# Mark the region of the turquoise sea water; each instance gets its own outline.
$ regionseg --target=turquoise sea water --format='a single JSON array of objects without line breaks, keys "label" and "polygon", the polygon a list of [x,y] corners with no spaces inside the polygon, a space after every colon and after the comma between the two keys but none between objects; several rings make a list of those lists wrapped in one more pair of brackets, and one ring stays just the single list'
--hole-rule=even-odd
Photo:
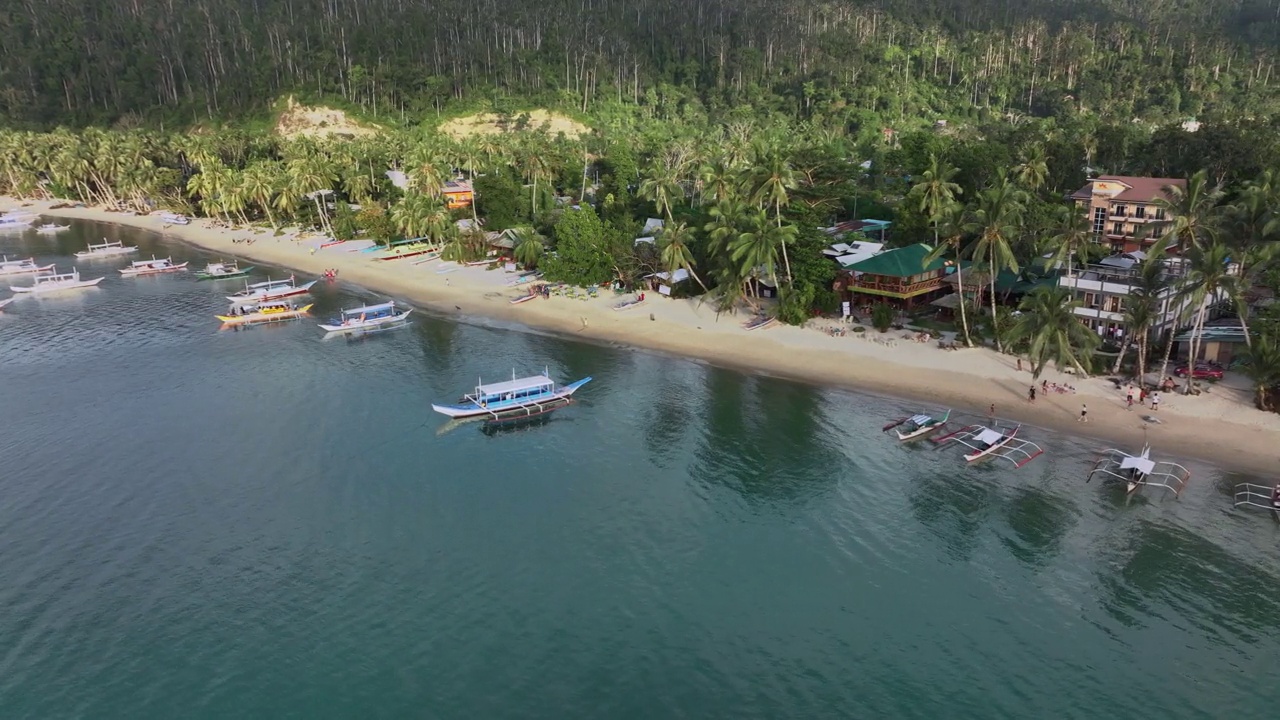
[{"label": "turquoise sea water", "polygon": [[[79,264],[84,276],[109,275],[99,289],[63,298],[17,300],[0,320],[0,718],[848,718],[1273,718],[1278,694],[1267,680],[1280,656],[1280,532],[1270,518],[1230,510],[1231,476],[1200,463],[1181,501],[1148,493],[1128,503],[1120,490],[1083,479],[1096,444],[1033,431],[1048,453],[1025,468],[963,467],[956,452],[901,447],[879,431],[886,419],[916,410],[915,404],[742,374],[677,359],[419,314],[411,328],[358,341],[326,340],[311,321],[222,333],[213,317],[235,285],[177,276],[122,279],[119,261]],[[570,380],[594,375],[575,404],[535,427],[487,435],[475,424],[451,427],[428,407],[513,369]],[[200,264],[214,258],[148,234],[79,224],[65,237],[0,236],[0,252],[70,265],[67,253],[104,234]],[[363,298],[327,285],[316,292],[320,316]]]}]

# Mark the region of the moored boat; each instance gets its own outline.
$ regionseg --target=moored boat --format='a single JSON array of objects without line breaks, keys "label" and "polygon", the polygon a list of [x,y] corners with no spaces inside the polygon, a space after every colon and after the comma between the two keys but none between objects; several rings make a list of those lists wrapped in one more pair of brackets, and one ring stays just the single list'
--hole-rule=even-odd
[{"label": "moored boat", "polygon": [[215,316],[228,326],[250,325],[285,321],[301,318],[307,315],[313,304],[309,304],[299,307],[294,302],[277,300],[258,302],[246,305],[233,304],[226,315]]},{"label": "moored boat", "polygon": [[906,442],[920,438],[943,427],[949,418],[950,409],[943,416],[937,417],[926,414],[919,414],[893,421],[886,425],[882,430],[887,431],[893,429],[900,441]]},{"label": "moored boat", "polygon": [[198,271],[195,275],[198,280],[210,280],[225,279],[241,277],[248,275],[254,268],[251,266],[243,268],[239,268],[237,261],[226,262],[208,263],[203,270]]},{"label": "moored boat", "polygon": [[390,302],[350,309],[342,310],[339,317],[326,324],[318,324],[321,328],[330,333],[349,333],[362,332],[386,328],[404,321],[412,311],[412,308],[397,309],[394,300]]},{"label": "moored boat", "polygon": [[513,412],[526,411],[531,412],[543,406],[559,404],[571,397],[578,389],[592,380],[591,376],[561,387],[546,374],[532,377],[516,378],[513,371],[513,380],[488,384],[479,383],[471,394],[465,395],[456,405],[432,405],[433,410],[452,418],[464,418],[485,416],[496,417]]},{"label": "moored boat", "polygon": [[135,246],[124,246],[122,242],[118,241],[114,242],[106,241],[104,237],[104,242],[100,244],[89,244],[85,251],[76,252],[75,257],[83,259],[89,259],[101,257],[107,257],[131,253],[139,249]]},{"label": "moored boat", "polygon": [[0,301],[0,309],[2,309],[7,305],[17,298],[11,297],[1,300]]},{"label": "moored boat", "polygon": [[131,277],[184,271],[189,263],[174,264],[170,258],[158,259],[153,256],[152,260],[134,261],[129,268],[123,268],[118,271],[126,277]]},{"label": "moored boat", "polygon": [[270,280],[253,284],[246,284],[246,289],[226,298],[233,303],[244,304],[275,300],[296,295],[306,294],[317,281],[311,281],[302,285],[297,285],[295,277],[291,275],[289,278],[280,280]]},{"label": "moored boat", "polygon": [[439,251],[438,246],[425,242],[420,239],[413,239],[392,242],[385,248],[379,248],[375,250],[374,259],[384,261],[396,260],[419,256]]},{"label": "moored boat", "polygon": [[0,230],[25,230],[30,228],[31,224],[38,219],[38,216],[32,213],[20,211],[10,211],[0,215]]},{"label": "moored boat", "polygon": [[0,261],[0,276],[18,275],[43,272],[48,272],[54,269],[54,265],[39,266],[35,263],[33,258],[29,258],[20,260],[9,260],[6,256]]},{"label": "moored boat", "polygon": [[81,280],[78,270],[74,269],[71,273],[57,274],[54,267],[54,272],[39,274],[34,279],[34,286],[11,286],[11,290],[16,293],[45,294],[86,288],[95,286],[105,278],[100,277],[92,280]]},{"label": "moored boat", "polygon": [[1018,437],[1022,425],[1007,429],[996,426],[971,425],[932,440],[940,446],[954,442],[971,450],[963,456],[966,462],[970,463],[987,458],[997,458],[1008,460],[1018,469],[1044,452],[1041,447],[1032,442]]},{"label": "moored boat", "polygon": [[70,229],[70,225],[59,225],[51,223],[47,223],[36,227],[36,231],[43,234],[49,234],[61,232]]},{"label": "moored boat", "polygon": [[159,217],[165,223],[180,225],[186,225],[190,223],[190,218],[184,215],[170,212],[162,212]]}]

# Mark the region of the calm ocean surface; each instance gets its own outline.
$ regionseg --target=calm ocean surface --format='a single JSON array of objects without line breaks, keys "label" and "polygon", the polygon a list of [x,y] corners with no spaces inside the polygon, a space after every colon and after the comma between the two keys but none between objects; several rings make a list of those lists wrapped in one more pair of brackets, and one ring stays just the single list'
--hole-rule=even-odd
[{"label": "calm ocean surface", "polygon": [[[999,464],[965,469],[956,452],[901,447],[879,431],[886,419],[917,409],[912,404],[747,375],[676,359],[416,314],[411,328],[356,341],[326,340],[312,321],[220,333],[216,319],[236,281],[198,282],[186,275],[123,280],[120,260],[78,263],[85,277],[108,276],[98,289],[54,299],[19,299],[0,319],[0,718],[1155,718],[1275,718],[1280,654],[1280,532],[1269,517],[1231,511],[1231,476],[1201,464],[1180,502],[1151,491],[1127,504],[1120,489],[1083,481],[1095,444],[1034,431],[1048,453],[1020,471]],[[429,403],[456,398],[476,381],[544,368],[563,381],[593,374],[578,403],[537,426],[490,435],[473,423],[450,429]],[[69,253],[105,234],[196,265],[215,258],[146,233],[82,224],[58,238],[0,235],[0,252],[71,266]],[[327,285],[316,293],[320,317],[363,298]]]}]

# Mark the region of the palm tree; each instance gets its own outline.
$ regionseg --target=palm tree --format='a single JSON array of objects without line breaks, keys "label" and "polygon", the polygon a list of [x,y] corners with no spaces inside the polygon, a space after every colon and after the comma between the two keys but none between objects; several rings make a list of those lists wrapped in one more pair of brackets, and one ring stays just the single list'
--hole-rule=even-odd
[{"label": "palm tree", "polygon": [[1094,241],[1087,217],[1074,206],[1059,206],[1054,209],[1051,233],[1041,250],[1052,254],[1049,263],[1050,267],[1057,267],[1065,263],[1067,268],[1067,276],[1074,275],[1074,260],[1079,259],[1082,265],[1086,264],[1102,249]]},{"label": "palm tree", "polygon": [[979,234],[971,255],[976,259],[985,259],[988,265],[990,288],[990,309],[997,350],[1003,353],[1003,347],[997,322],[995,283],[999,270],[1009,269],[1016,273],[1020,270],[1010,242],[1016,233],[1026,195],[1010,182],[1004,172],[1000,171],[994,184],[979,194],[978,201],[966,230]]},{"label": "palm tree", "polygon": [[673,283],[677,271],[683,269],[700,285],[705,292],[707,288],[695,270],[695,265],[688,244],[693,235],[692,231],[684,222],[666,226],[659,234],[657,240],[660,251],[660,261],[664,269],[670,276]]},{"label": "palm tree", "polygon": [[780,227],[770,222],[768,215],[763,209],[759,209],[747,219],[746,228],[732,243],[730,249],[730,258],[736,265],[742,278],[758,277],[762,271],[776,286],[777,282],[777,262],[780,250],[795,232],[794,226]]},{"label": "palm tree", "polygon": [[973,347],[968,325],[964,291],[961,253],[963,237],[963,206],[955,202],[935,209],[932,214],[936,236],[940,221],[946,233],[946,241],[935,245],[934,249],[926,257],[923,264],[927,268],[949,250],[954,252],[958,295],[960,300],[958,304],[964,339],[967,347]]},{"label": "palm tree", "polygon": [[414,191],[410,191],[404,194],[400,200],[391,208],[390,216],[392,221],[400,232],[407,238],[425,237],[427,233],[429,220],[438,201],[426,194]]},{"label": "palm tree", "polygon": [[269,222],[273,228],[278,227],[271,209],[276,189],[275,167],[262,161],[247,168],[243,174],[242,179],[243,189],[249,199],[256,203],[266,213]]},{"label": "palm tree", "polygon": [[938,224],[945,210],[955,203],[956,196],[962,194],[963,190],[953,179],[959,172],[958,168],[942,163],[936,154],[931,154],[928,168],[923,172],[921,181],[912,188],[911,193],[917,197],[919,210],[924,213],[933,226],[935,238],[935,248],[939,245]]},{"label": "palm tree", "polygon": [[[789,204],[788,191],[797,187],[797,181],[793,168],[779,148],[771,147],[766,152],[757,148],[756,159],[756,166],[748,181],[753,190],[751,194],[752,200],[758,207],[773,206],[776,225],[780,231],[782,227],[781,208]],[[780,234],[782,256],[788,284],[791,280],[791,271],[786,250],[787,238]]]},{"label": "palm tree", "polygon": [[704,204],[708,199],[713,203],[720,203],[732,195],[736,195],[741,182],[740,173],[722,156],[703,166],[699,177],[702,189],[701,194]]},{"label": "palm tree", "polygon": [[1047,160],[1043,146],[1039,144],[1034,144],[1024,151],[1021,162],[1014,169],[1015,176],[1018,182],[1034,193],[1039,191],[1045,183],[1048,173]]},{"label": "palm tree", "polygon": [[514,259],[526,268],[531,269],[535,268],[538,264],[545,248],[543,239],[532,227],[524,227],[510,231],[517,237],[513,250]]},{"label": "palm tree", "polygon": [[1223,195],[1219,187],[1209,185],[1206,170],[1200,170],[1188,178],[1186,189],[1171,184],[1163,189],[1166,197],[1157,198],[1154,204],[1157,212],[1163,211],[1170,221],[1163,230],[1159,238],[1169,240],[1169,247],[1181,253],[1193,246],[1207,245],[1218,239],[1223,225],[1223,208],[1219,203]]},{"label": "palm tree", "polygon": [[671,208],[673,199],[683,196],[683,190],[677,180],[677,172],[676,168],[666,165],[656,158],[646,173],[646,177],[641,183],[638,189],[638,193],[642,198],[652,201],[659,215],[664,215],[669,223],[673,222]]},{"label": "palm tree", "polygon": [[1150,253],[1138,267],[1138,272],[1125,300],[1124,314],[1125,340],[1111,372],[1118,373],[1128,348],[1133,344],[1137,345],[1139,357],[1136,375],[1141,383],[1144,377],[1151,329],[1160,313],[1171,283],[1166,267],[1165,242],[1159,242],[1150,249]]},{"label": "palm tree", "polygon": [[1264,333],[1243,353],[1241,370],[1254,382],[1257,404],[1260,409],[1269,411],[1273,409],[1270,401],[1272,389],[1280,384],[1280,347],[1270,335]]},{"label": "palm tree", "polygon": [[[1192,307],[1196,307],[1196,317],[1192,329],[1189,365],[1193,368],[1199,357],[1201,337],[1210,307],[1221,299],[1222,295],[1233,298],[1243,294],[1238,282],[1239,278],[1233,273],[1230,260],[1231,249],[1218,241],[1205,246],[1197,245],[1190,248],[1186,254],[1189,270],[1183,281],[1182,295],[1190,299]],[[1184,394],[1190,394],[1193,385],[1194,372],[1188,372]]]},{"label": "palm tree", "polygon": [[1050,359],[1059,370],[1072,366],[1081,377],[1087,377],[1090,357],[1101,341],[1100,337],[1079,321],[1073,310],[1078,305],[1068,289],[1059,287],[1041,287],[1024,297],[1019,307],[1021,313],[1010,328],[1008,336],[1011,343],[1027,342],[1033,377],[1038,378]]}]

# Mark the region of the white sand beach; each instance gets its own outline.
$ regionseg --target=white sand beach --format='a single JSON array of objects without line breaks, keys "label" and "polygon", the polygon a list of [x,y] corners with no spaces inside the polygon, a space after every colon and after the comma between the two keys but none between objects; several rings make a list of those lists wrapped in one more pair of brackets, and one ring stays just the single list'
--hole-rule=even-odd
[{"label": "white sand beach", "polygon": [[[320,249],[321,240],[288,232],[276,238],[268,229],[221,229],[205,218],[184,226],[167,226],[158,215],[139,216],[89,208],[48,209],[52,202],[22,202],[0,197],[0,211],[18,208],[50,216],[116,223],[160,232],[221,255],[282,266],[304,274],[319,275],[327,268],[337,269],[339,282],[350,283],[448,315],[484,316],[592,340],[641,347],[709,361],[714,364],[827,385],[852,388],[911,399],[922,411],[950,407],[985,417],[994,402],[997,417],[1100,439],[1099,448],[1116,447],[1136,452],[1146,438],[1156,454],[1206,458],[1226,467],[1269,474],[1277,468],[1280,415],[1256,410],[1247,381],[1234,377],[1193,398],[1164,392],[1158,414],[1140,405],[1128,411],[1123,393],[1103,376],[1083,380],[1049,369],[1042,379],[1076,386],[1076,393],[1040,395],[1034,405],[1026,400],[1032,374],[1016,370],[1016,359],[984,348],[951,351],[901,338],[904,332],[829,335],[822,329],[838,324],[833,320],[814,320],[805,328],[779,325],[752,331],[743,328],[744,315],[719,315],[698,300],[672,300],[650,292],[644,305],[617,312],[612,306],[635,295],[618,296],[605,290],[593,299],[554,297],[511,305],[510,300],[526,293],[523,287],[508,286],[515,274],[436,261],[414,264],[419,258],[379,262],[342,244]],[[1082,404],[1088,404],[1088,423],[1077,423]],[[1159,424],[1146,423],[1143,417],[1155,414]],[[892,345],[871,341],[875,337],[893,341]]]}]

